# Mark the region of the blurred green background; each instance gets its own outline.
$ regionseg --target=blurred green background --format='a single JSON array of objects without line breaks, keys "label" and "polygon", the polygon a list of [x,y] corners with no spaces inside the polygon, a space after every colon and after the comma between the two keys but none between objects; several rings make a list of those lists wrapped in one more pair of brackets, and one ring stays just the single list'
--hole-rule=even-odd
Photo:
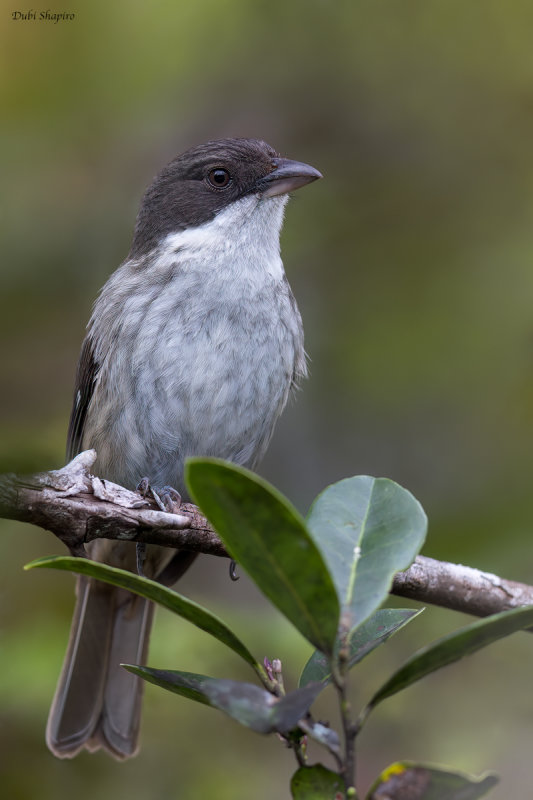
[{"label": "blurred green background", "polygon": [[[305,511],[318,491],[338,478],[363,473],[392,477],[421,500],[431,520],[426,554],[483,568],[513,579],[533,582],[533,501],[530,488],[533,429],[533,4],[487,0],[235,0],[74,2],[50,10],[76,13],[74,22],[11,21],[14,6],[2,1],[0,26],[1,138],[0,471],[27,472],[61,466],[77,355],[95,293],[127,253],[139,200],[146,185],[165,162],[192,144],[226,135],[263,137],[284,155],[314,164],[326,177],[291,200],[282,241],[285,266],[304,318],[312,375],[281,420],[261,471]],[[0,780],[6,797],[21,800],[92,796],[236,800],[288,797],[287,781],[296,764],[278,741],[251,734],[216,712],[148,686],[141,755],[121,766],[99,754],[59,763],[44,749],[44,726],[65,646],[73,600],[71,576],[21,571],[24,562],[62,549],[49,533],[2,521],[0,540]],[[494,768],[504,780],[490,798],[524,797],[529,793],[533,708],[530,686],[533,639],[522,633],[411,688],[379,709],[362,737],[358,765],[361,788],[367,787],[380,769],[399,757],[438,762],[475,773]],[[181,588],[225,617],[259,656],[282,657],[291,684],[310,649],[272,610],[245,579],[230,585],[225,564],[205,557],[186,576]],[[252,678],[221,647],[161,612],[154,635],[150,664],[229,677]],[[361,702],[413,649],[466,621],[458,614],[431,609],[355,672],[354,704]],[[325,693],[319,715],[335,720],[333,698]]]}]

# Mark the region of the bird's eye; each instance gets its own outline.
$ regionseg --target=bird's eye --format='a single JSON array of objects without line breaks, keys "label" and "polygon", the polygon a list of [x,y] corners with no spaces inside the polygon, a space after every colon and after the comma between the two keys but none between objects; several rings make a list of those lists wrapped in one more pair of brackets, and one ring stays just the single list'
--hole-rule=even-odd
[{"label": "bird's eye", "polygon": [[231,179],[230,173],[226,169],[220,168],[216,168],[209,171],[207,178],[209,183],[212,187],[217,189],[224,188],[230,183]]}]

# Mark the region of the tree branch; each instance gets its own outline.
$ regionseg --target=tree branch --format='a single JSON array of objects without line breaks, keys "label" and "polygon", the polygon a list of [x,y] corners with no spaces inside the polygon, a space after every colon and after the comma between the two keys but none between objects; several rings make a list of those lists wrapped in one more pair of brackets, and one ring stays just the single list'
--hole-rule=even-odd
[{"label": "tree branch", "polygon": [[77,456],[63,468],[30,476],[0,475],[0,517],[32,523],[52,532],[67,546],[73,555],[85,557],[84,544],[98,538],[103,538],[159,545],[225,557],[230,557],[220,540],[196,506],[183,503],[178,513],[163,512],[151,500],[111,482],[91,475],[90,470],[96,459],[95,450],[87,450]]},{"label": "tree branch", "polygon": [[[103,538],[159,545],[222,557],[229,557],[221,541],[195,505],[183,503],[176,514],[160,511],[154,502],[118,485],[91,475],[90,470],[96,458],[94,449],[80,454],[63,468],[26,477],[10,474],[0,475],[0,517],[32,523],[52,532],[66,545],[73,555],[85,557],[84,545],[97,538]],[[483,616],[533,603],[533,587],[472,568],[419,556],[408,570],[396,575],[392,589],[393,594],[479,616]]]},{"label": "tree branch", "polygon": [[392,587],[392,594],[482,617],[502,611],[533,604],[533,586],[500,578],[496,575],[466,566],[437,560],[419,555],[409,569],[396,575]]}]

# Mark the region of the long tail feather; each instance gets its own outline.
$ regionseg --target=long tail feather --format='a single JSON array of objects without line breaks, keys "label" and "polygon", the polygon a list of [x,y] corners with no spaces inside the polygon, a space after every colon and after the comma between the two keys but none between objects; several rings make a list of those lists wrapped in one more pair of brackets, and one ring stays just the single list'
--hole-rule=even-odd
[{"label": "long tail feather", "polygon": [[102,747],[120,760],[136,753],[138,738],[142,697],[142,681],[121,668],[119,663],[144,663],[153,615],[152,604],[143,599],[86,578],[78,578],[77,599],[67,652],[48,719],[46,738],[49,749],[59,758],[72,758],[83,748],[94,750]]}]

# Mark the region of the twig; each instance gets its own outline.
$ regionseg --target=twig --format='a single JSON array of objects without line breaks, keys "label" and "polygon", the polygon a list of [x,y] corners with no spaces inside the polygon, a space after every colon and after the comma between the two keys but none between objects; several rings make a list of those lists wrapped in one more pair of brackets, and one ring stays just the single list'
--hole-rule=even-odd
[{"label": "twig", "polygon": [[298,726],[308,737],[313,739],[326,748],[334,758],[340,771],[343,769],[343,761],[339,747],[328,741],[322,736],[317,734],[316,729],[316,724],[305,719],[303,719],[298,722]]}]

